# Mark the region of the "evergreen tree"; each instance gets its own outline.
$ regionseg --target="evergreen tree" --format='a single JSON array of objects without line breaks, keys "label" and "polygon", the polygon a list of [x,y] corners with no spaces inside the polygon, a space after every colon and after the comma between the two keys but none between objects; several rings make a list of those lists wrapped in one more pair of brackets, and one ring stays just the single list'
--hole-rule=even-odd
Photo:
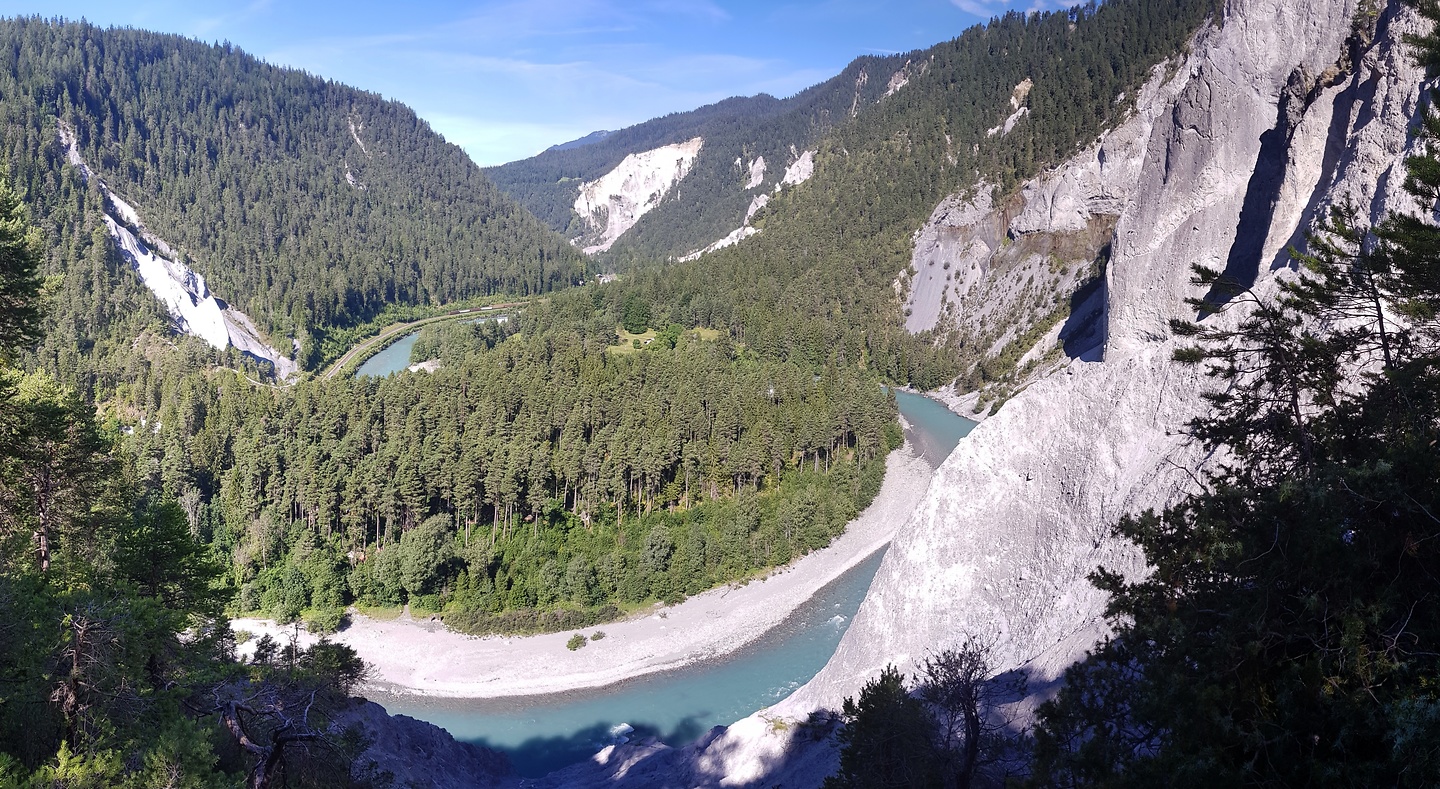
[{"label": "evergreen tree", "polygon": [[839,771],[825,781],[825,789],[915,789],[939,786],[940,768],[932,740],[934,725],[924,705],[906,690],[904,676],[892,665],[863,687],[857,700],[846,697],[842,709],[842,719],[845,724],[838,735],[841,751]]},{"label": "evergreen tree", "polygon": [[[1070,786],[1362,785],[1427,786],[1440,781],[1440,676],[1434,656],[1440,649],[1440,585],[1435,578],[1438,538],[1440,355],[1433,340],[1440,281],[1440,236],[1429,221],[1395,213],[1370,232],[1341,207],[1312,242],[1298,278],[1281,282],[1279,296],[1265,300],[1246,290],[1226,308],[1249,311],[1233,332],[1177,321],[1174,330],[1198,343],[1176,354],[1181,361],[1202,364],[1224,388],[1208,396],[1215,411],[1193,422],[1194,434],[1210,448],[1226,450],[1232,460],[1210,475],[1204,490],[1176,508],[1123,520],[1116,531],[1142,548],[1154,572],[1139,581],[1101,570],[1094,579],[1108,593],[1116,634],[1068,672],[1059,698],[1041,708],[1036,784]],[[1435,208],[1434,176],[1440,160],[1431,149],[1408,162],[1408,186],[1427,218]],[[1233,288],[1217,272],[1200,270],[1197,284]],[[1431,62],[1439,51],[1429,37],[1418,42]],[[1420,6],[1431,22],[1440,20],[1440,8],[1430,2]]]}]

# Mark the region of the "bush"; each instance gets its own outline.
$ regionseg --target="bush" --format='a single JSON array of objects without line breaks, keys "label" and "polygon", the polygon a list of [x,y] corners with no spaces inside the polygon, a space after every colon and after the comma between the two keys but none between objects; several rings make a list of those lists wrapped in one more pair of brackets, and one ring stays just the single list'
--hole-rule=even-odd
[{"label": "bush", "polygon": [[590,641],[598,641],[603,639],[606,637],[606,633],[603,631],[597,631],[590,636]]},{"label": "bush", "polygon": [[346,623],[346,615],[344,609],[338,608],[324,608],[313,610],[304,620],[304,625],[307,631],[313,634],[320,635],[332,634],[340,630]]},{"label": "bush", "polygon": [[571,651],[576,651],[586,645],[588,642],[587,638],[582,634],[576,633],[566,642],[566,648]]},{"label": "bush", "polygon": [[485,611],[460,611],[445,614],[445,623],[456,631],[472,635],[504,634],[509,635],[523,635],[571,630],[613,621],[620,618],[622,613],[616,606],[607,605],[592,609],[561,609],[543,612],[532,609],[511,610],[493,614]]}]

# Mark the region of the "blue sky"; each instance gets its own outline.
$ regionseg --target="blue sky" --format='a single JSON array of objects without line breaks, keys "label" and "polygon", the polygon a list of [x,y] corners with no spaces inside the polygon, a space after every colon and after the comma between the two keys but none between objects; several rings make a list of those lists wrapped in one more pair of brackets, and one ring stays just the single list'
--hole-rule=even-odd
[{"label": "blue sky", "polygon": [[914,50],[946,40],[1007,7],[1029,9],[1050,0],[732,0],[486,0],[478,2],[304,2],[273,0],[210,3],[179,0],[0,0],[0,15],[39,14],[176,33],[208,41],[226,40],[272,63],[296,67],[407,103],[483,166],[518,159],[598,129],[616,129],[728,97],[764,92],[783,97],[834,75],[857,55]]}]

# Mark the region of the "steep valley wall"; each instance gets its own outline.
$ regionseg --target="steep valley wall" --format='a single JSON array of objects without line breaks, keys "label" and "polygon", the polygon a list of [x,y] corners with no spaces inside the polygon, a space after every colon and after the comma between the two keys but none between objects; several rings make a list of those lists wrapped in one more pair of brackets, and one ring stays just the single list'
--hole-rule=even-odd
[{"label": "steep valley wall", "polygon": [[989,194],[961,194],[944,203],[916,237],[917,275],[934,262],[950,296],[916,294],[916,281],[898,283],[912,301],[912,330],[951,320],[957,326],[978,325],[959,296],[1008,286],[991,271],[1024,270],[1025,260],[995,261],[1003,246],[1041,237],[1057,238],[1109,222],[1110,257],[1096,297],[1090,342],[1073,344],[1051,374],[1025,388],[971,434],[939,469],[924,502],[893,543],[865,602],[832,660],[812,682],[778,705],[684,749],[614,751],[568,779],[579,786],[817,786],[834,763],[833,745],[801,722],[814,710],[833,709],[890,662],[908,672],[928,654],[955,645],[968,634],[994,638],[1002,668],[1024,670],[1038,699],[1106,632],[1102,597],[1086,579],[1096,566],[1143,573],[1139,553],[1109,533],[1122,514],[1163,507],[1184,495],[1207,458],[1183,434],[1186,422],[1201,411],[1207,379],[1173,362],[1167,320],[1186,316],[1183,298],[1202,295],[1190,282],[1190,266],[1198,262],[1255,280],[1262,294],[1291,264],[1286,246],[1298,243],[1328,207],[1348,200],[1374,221],[1388,211],[1414,208],[1401,191],[1404,158],[1415,144],[1411,131],[1423,109],[1424,74],[1411,60],[1401,37],[1422,29],[1417,16],[1396,1],[1381,5],[1373,34],[1351,35],[1360,4],[1353,0],[1231,0],[1219,23],[1199,33],[1186,53],[1156,71],[1127,121],[1067,162],[1021,189],[1020,204],[996,209]]},{"label": "steep valley wall", "polygon": [[[1141,102],[1134,117],[1090,149],[1024,190],[1025,207],[1011,227],[1012,238],[1035,232],[1068,232],[1103,213],[1119,210],[1105,279],[1103,352],[1095,363],[1078,359],[1016,396],[958,447],[937,473],[927,499],[893,545],[854,624],[823,673],[775,711],[791,714],[834,705],[890,661],[908,669],[928,653],[954,645],[967,634],[996,635],[1004,666],[1024,669],[1043,688],[1104,634],[1102,599],[1086,579],[1098,564],[1137,573],[1144,570],[1134,549],[1110,536],[1110,526],[1124,514],[1164,506],[1185,493],[1204,457],[1183,433],[1185,424],[1205,407],[1199,393],[1212,384],[1174,361],[1168,319],[1193,318],[1182,299],[1202,295],[1190,282],[1190,264],[1199,263],[1257,279],[1260,290],[1291,262],[1285,245],[1302,242],[1317,215],[1341,200],[1358,204],[1374,221],[1389,209],[1411,210],[1399,189],[1421,103],[1423,72],[1409,60],[1400,36],[1420,30],[1414,15],[1395,2],[1383,9],[1373,45],[1352,47],[1348,39],[1357,8],[1351,1],[1238,0],[1228,5],[1223,26],[1202,32],[1185,60]],[[1209,321],[1236,320],[1224,313]]]}]

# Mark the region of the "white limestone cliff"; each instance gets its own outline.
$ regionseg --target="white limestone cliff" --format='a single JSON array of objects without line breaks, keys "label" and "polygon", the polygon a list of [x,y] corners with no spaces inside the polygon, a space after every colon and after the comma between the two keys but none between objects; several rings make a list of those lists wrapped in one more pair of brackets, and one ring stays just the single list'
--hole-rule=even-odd
[{"label": "white limestone cliff", "polygon": [[[1103,599],[1085,578],[1098,564],[1135,573],[1143,569],[1134,548],[1109,536],[1109,527],[1123,514],[1162,507],[1188,491],[1189,472],[1205,460],[1179,430],[1205,407],[1198,395],[1208,383],[1173,362],[1167,320],[1188,315],[1182,299],[1199,294],[1189,282],[1192,262],[1224,267],[1237,251],[1253,253],[1263,287],[1275,267],[1289,262],[1282,244],[1301,238],[1319,209],[1348,197],[1378,216],[1389,208],[1405,208],[1398,179],[1420,103],[1422,72],[1406,58],[1400,36],[1419,29],[1412,14],[1394,3],[1382,15],[1380,34],[1353,74],[1316,94],[1307,107],[1281,109],[1293,73],[1320,75],[1342,58],[1355,7],[1353,0],[1232,0],[1222,27],[1203,32],[1171,80],[1151,84],[1136,116],[1092,148],[1025,190],[1026,206],[1010,229],[1014,232],[1069,232],[1103,213],[1119,210],[1106,282],[1104,353],[1097,363],[1076,362],[1023,392],[972,433],[939,469],[926,501],[896,539],[863,606],[833,659],[815,680],[773,711],[793,715],[836,704],[888,662],[909,669],[928,652],[954,645],[968,633],[998,636],[1003,665],[1028,671],[1033,685],[1043,688],[1104,634]],[[1278,128],[1289,142],[1267,148],[1261,141]]]},{"label": "white limestone cliff", "polygon": [[144,284],[164,305],[180,332],[199,337],[218,350],[233,346],[242,352],[271,364],[277,379],[288,379],[298,371],[297,363],[268,344],[248,316],[217,298],[209,289],[203,277],[186,266],[166,243],[148,231],[135,208],[115,194],[88,166],[80,155],[74,131],[62,123],[57,132],[65,149],[68,163],[77,169],[86,181],[93,181],[105,196],[113,213],[106,213],[103,218],[109,233]]},{"label": "white limestone cliff", "polygon": [[762,185],[766,172],[767,166],[764,157],[760,156],[755,159],[748,167],[748,179],[743,189],[750,190],[758,187]]},{"label": "white limestone cliff", "polygon": [[[1103,599],[1086,578],[1099,565],[1130,573],[1144,572],[1135,547],[1111,537],[1110,526],[1124,514],[1164,506],[1184,495],[1206,458],[1180,431],[1205,406],[1199,395],[1210,383],[1173,360],[1167,319],[1187,316],[1182,299],[1198,294],[1189,281],[1191,263],[1254,269],[1262,293],[1289,269],[1285,245],[1304,242],[1304,233],[1328,206],[1348,199],[1375,220],[1388,211],[1413,208],[1401,190],[1403,159],[1415,146],[1410,130],[1419,119],[1424,73],[1410,61],[1401,36],[1422,29],[1414,13],[1393,0],[1384,6],[1374,43],[1359,50],[1352,66],[1346,44],[1357,0],[1229,0],[1222,23],[1201,32],[1181,59],[1156,72],[1130,119],[1071,160],[1023,188],[1023,203],[998,210],[988,189],[946,200],[917,238],[917,251],[978,270],[990,264],[996,251],[976,251],[973,245],[1072,235],[1110,221],[1111,254],[1100,296],[1098,354],[1070,362],[1020,393],[970,434],[938,470],[925,500],[892,544],[865,601],[835,655],[815,679],[781,703],[684,749],[661,754],[685,786],[783,785],[813,788],[834,765],[834,749],[800,723],[816,710],[833,709],[888,663],[908,672],[927,654],[955,645],[967,635],[996,636],[1000,667],[1026,672],[1036,699],[1053,690],[1062,671],[1105,634]],[[637,758],[630,772],[644,773],[640,754],[612,754],[612,759]],[[966,310],[956,308],[948,318],[963,324]],[[982,282],[987,271],[961,276]],[[1209,321],[1237,320],[1224,312]]]},{"label": "white limestone cliff", "polygon": [[690,140],[627,156],[617,167],[597,180],[583,183],[574,204],[574,210],[588,226],[590,231],[576,243],[586,243],[582,250],[587,254],[594,254],[608,250],[620,236],[631,228],[647,213],[658,205],[674,186],[690,172],[703,146],[703,138],[697,137]]},{"label": "white limestone cliff", "polygon": [[801,185],[813,175],[815,150],[806,150],[798,155],[792,163],[787,168],[780,182],[774,191],[779,192],[785,186]]}]

